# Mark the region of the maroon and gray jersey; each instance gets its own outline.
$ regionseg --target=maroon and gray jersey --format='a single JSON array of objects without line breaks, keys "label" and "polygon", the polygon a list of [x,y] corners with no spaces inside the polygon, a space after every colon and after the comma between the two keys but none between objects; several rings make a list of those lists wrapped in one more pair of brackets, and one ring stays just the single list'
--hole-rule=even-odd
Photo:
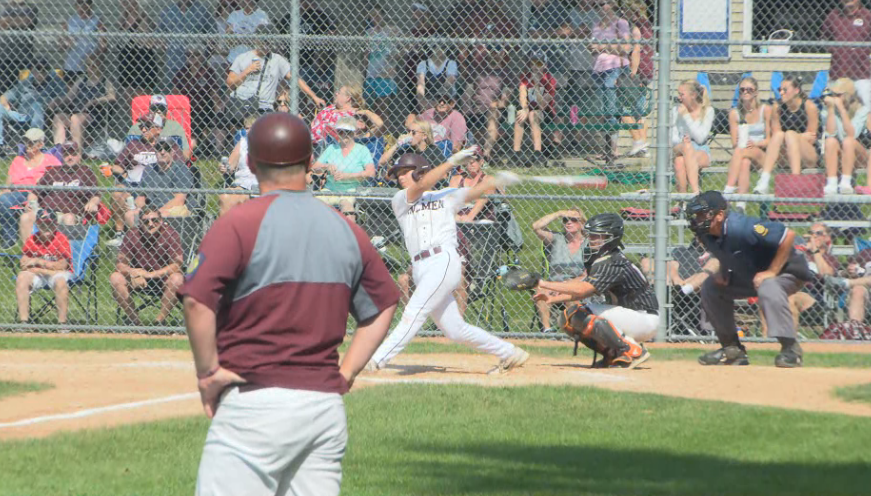
[{"label": "maroon and gray jersey", "polygon": [[179,296],[190,296],[216,312],[217,344],[220,364],[256,385],[339,393],[348,392],[347,383],[339,373],[337,348],[343,343],[349,313],[359,322],[369,320],[399,301],[399,291],[378,253],[358,226],[307,192],[280,191],[267,194],[239,205],[218,219],[202,241],[199,256],[189,268]]}]

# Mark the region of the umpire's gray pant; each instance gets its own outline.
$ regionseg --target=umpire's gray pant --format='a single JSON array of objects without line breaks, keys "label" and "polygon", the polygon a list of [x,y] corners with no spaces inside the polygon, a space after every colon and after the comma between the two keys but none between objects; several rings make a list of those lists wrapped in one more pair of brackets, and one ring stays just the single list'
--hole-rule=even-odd
[{"label": "umpire's gray pant", "polygon": [[791,338],[796,339],[797,335],[789,305],[788,297],[801,289],[805,282],[790,274],[783,274],[763,281],[758,291],[751,287],[721,285],[716,282],[714,277],[709,277],[703,284],[701,290],[701,302],[721,344],[725,346],[737,344],[738,338],[734,315],[734,300],[758,295],[758,304],[768,323],[768,336],[775,338]]}]

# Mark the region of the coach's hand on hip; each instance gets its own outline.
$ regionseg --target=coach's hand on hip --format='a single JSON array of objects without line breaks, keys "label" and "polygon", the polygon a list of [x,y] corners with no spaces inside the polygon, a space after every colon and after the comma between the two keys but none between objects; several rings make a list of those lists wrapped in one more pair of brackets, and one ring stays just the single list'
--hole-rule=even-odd
[{"label": "coach's hand on hip", "polygon": [[198,379],[198,387],[205,413],[209,419],[213,418],[218,407],[218,403],[221,395],[226,388],[234,384],[243,384],[247,382],[237,374],[221,367],[218,367],[215,372],[210,374],[206,377]]},{"label": "coach's hand on hip", "polygon": [[777,277],[775,273],[769,270],[765,270],[760,272],[755,275],[753,280],[755,289],[758,290],[762,283],[767,279],[774,277]]}]

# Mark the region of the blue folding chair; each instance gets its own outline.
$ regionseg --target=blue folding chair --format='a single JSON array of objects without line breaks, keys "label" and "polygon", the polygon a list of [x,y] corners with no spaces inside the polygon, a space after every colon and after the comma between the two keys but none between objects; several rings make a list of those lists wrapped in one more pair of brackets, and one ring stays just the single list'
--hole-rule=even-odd
[{"label": "blue folding chair", "polygon": [[[712,90],[711,77],[708,72],[702,71],[697,73],[696,79],[699,83],[706,88],[709,98],[712,98],[713,93]],[[735,108],[738,104],[740,92],[739,90],[740,84],[740,80],[752,76],[753,72],[745,72],[740,75],[740,79],[736,82],[730,108]]]},{"label": "blue folding chair", "polygon": [[[815,72],[813,83],[807,96],[812,100],[817,100],[821,98],[828,84],[828,80],[829,74],[828,70],[823,70]],[[771,81],[771,87],[774,100],[779,102],[780,98],[779,89],[785,77],[783,72],[777,71],[772,72]],[[803,81],[803,83],[807,83],[809,81]]]},{"label": "blue folding chair", "polygon": [[449,140],[442,140],[435,143],[435,144],[444,154],[445,158],[449,158],[452,154],[453,150],[453,143]]}]

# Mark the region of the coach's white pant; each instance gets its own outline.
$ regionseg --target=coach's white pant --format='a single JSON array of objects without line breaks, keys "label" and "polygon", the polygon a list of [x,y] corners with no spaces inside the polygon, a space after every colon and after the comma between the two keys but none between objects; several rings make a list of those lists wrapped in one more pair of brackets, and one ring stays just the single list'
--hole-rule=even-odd
[{"label": "coach's white pant", "polygon": [[373,359],[380,368],[384,366],[405,348],[430,316],[445,336],[453,341],[465,344],[479,351],[495,355],[502,359],[510,357],[514,350],[514,345],[498,338],[480,328],[466,323],[460,313],[453,292],[462,281],[460,255],[453,249],[446,249],[441,253],[413,264],[413,275],[416,288],[405,308],[399,323],[374,354]]},{"label": "coach's white pant", "polygon": [[619,306],[600,304],[587,304],[588,308],[596,315],[606,319],[616,328],[626,336],[631,338],[639,343],[653,339],[656,334],[660,319],[660,316],[638,311]]},{"label": "coach's white pant", "polygon": [[311,496],[333,496],[339,494],[342,474],[341,465],[347,440],[347,428],[344,406],[340,394],[277,388],[268,388],[242,393],[235,387],[224,394],[208,432],[199,469],[196,491],[196,496],[272,496],[276,495]]}]

